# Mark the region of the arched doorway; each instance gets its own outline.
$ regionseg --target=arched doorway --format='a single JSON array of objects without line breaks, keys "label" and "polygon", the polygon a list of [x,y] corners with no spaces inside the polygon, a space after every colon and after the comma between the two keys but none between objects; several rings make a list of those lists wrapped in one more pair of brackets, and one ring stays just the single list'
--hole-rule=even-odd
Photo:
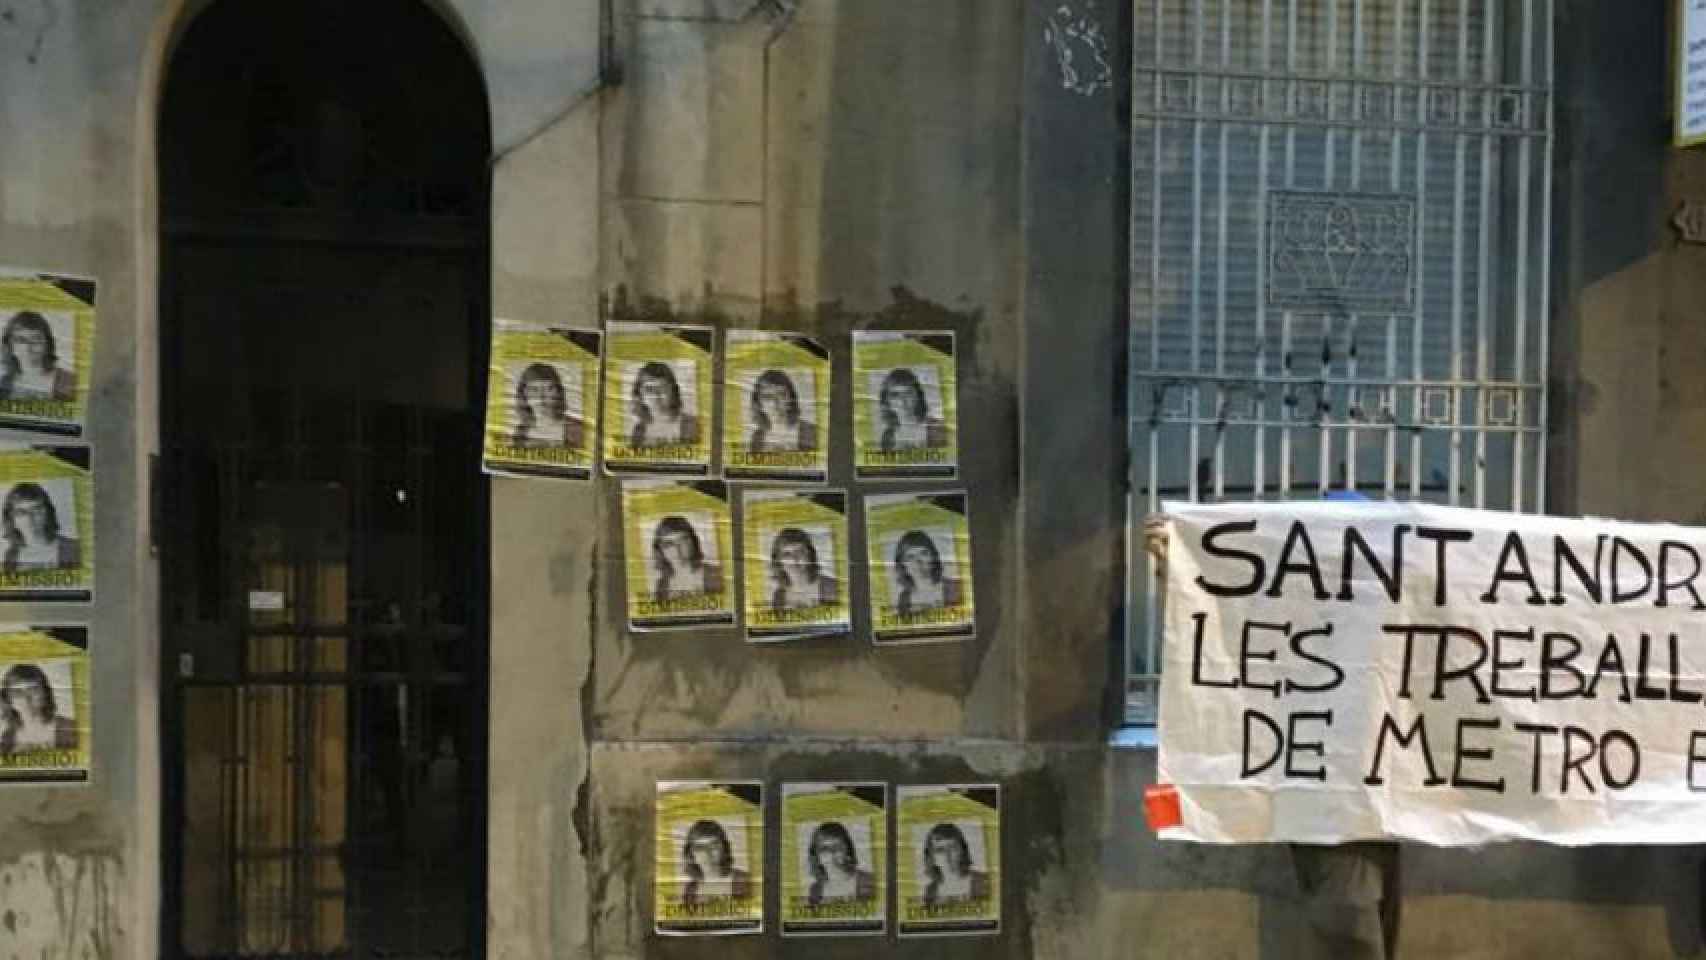
[{"label": "arched doorway", "polygon": [[160,118],[162,455],[157,524],[162,568],[164,957],[481,957],[484,922],[487,609],[487,494],[478,466],[480,397],[485,365],[489,244],[487,107],[478,70],[459,41],[421,0],[293,0],[286,4],[223,0],[191,23],[172,58]]}]

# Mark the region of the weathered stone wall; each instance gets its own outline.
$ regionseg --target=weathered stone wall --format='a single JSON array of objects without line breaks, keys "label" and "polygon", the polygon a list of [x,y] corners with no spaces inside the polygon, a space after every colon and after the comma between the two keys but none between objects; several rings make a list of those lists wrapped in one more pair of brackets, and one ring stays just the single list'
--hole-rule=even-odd
[{"label": "weathered stone wall", "polygon": [[[1347,931],[1378,932],[1378,906],[1366,889],[1319,894],[1306,857],[1284,846],[1226,848],[1158,843],[1141,824],[1140,792],[1154,777],[1154,752],[1104,746],[1115,709],[1124,518],[1122,492],[1127,62],[1115,41],[1105,87],[1081,49],[1069,77],[1045,32],[1064,7],[1116,38],[1129,27],[1121,10],[1053,3],[978,4],[975,24],[955,20],[960,4],[805,3],[783,30],[737,15],[702,29],[724,70],[758,70],[741,45],[766,42],[762,83],[734,77],[725,102],[689,82],[660,105],[623,89],[608,102],[627,143],[672,143],[684,157],[740,156],[748,147],[724,142],[751,129],[718,109],[748,110],[762,96],[766,163],[756,184],[720,167],[688,229],[655,247],[634,239],[604,276],[632,301],[716,320],[812,329],[839,347],[847,327],[886,324],[893,310],[929,310],[976,348],[968,367],[973,491],[980,582],[992,582],[1000,601],[969,648],[899,653],[823,643],[789,651],[745,650],[723,634],[660,639],[625,636],[608,611],[599,625],[593,687],[591,922],[595,953],[609,957],[698,956],[710,947],[650,937],[650,805],[654,780],[668,778],[999,779],[1007,805],[1005,930],[991,941],[886,944],[893,956],[1354,956],[1375,946],[1338,939]],[[1687,372],[1701,365],[1686,309],[1706,275],[1664,227],[1696,159],[1664,144],[1662,10],[1629,17],[1600,5],[1569,3],[1561,8],[1554,298],[1553,488],[1563,509],[1680,521],[1706,516],[1696,471],[1671,470],[1706,407]],[[1692,848],[1566,850],[1514,843],[1479,852],[1403,847],[1391,882],[1403,897],[1397,953],[1410,956],[1664,956],[1700,954],[1700,853]],[[641,15],[617,28],[617,58],[653,69],[691,28]],[[719,955],[794,956],[796,947],[770,934],[716,944]],[[605,182],[645,195],[629,172],[656,161],[612,150],[607,136]],[[731,236],[762,245],[759,304],[744,286],[754,275]],[[870,944],[812,944],[812,955],[870,956]],[[1616,393],[1597,412],[1572,405],[1595,388]],[[696,182],[688,172],[651,172],[668,189]],[[615,612],[620,588],[609,575],[600,603]],[[1639,328],[1628,328],[1627,303],[1649,303]],[[683,282],[680,265],[697,256],[705,268]],[[621,196],[611,229],[638,198]],[[672,10],[637,4],[639,14],[671,16]],[[1664,283],[1647,259],[1665,257]]]},{"label": "weathered stone wall", "polygon": [[[502,958],[739,956],[1196,957],[1345,955],[1317,927],[1298,858],[1285,846],[1225,848],[1158,843],[1142,825],[1139,796],[1154,776],[1154,751],[1107,747],[1116,709],[1124,541],[1123,422],[1127,64],[1119,40],[1129,16],[1120,4],[1048,0],[434,0],[481,65],[494,125],[492,306],[498,314],[590,322],[601,313],[809,331],[837,350],[837,425],[847,420],[847,341],[852,330],[950,327],[961,337],[965,486],[971,493],[981,630],[973,643],[879,651],[859,638],[757,650],[730,631],[635,637],[620,626],[618,510],[612,485],[493,481],[488,955]],[[96,782],[85,789],[0,789],[0,957],[151,957],[157,948],[159,780],[156,578],[142,507],[158,417],[155,395],[153,116],[173,41],[202,2],[0,0],[0,259],[96,274],[103,282],[97,377],[98,538]],[[1706,247],[1677,245],[1667,219],[1684,200],[1706,198],[1706,155],[1665,146],[1664,10],[1570,0],[1560,8],[1551,482],[1558,510],[1698,522],[1706,518],[1698,435],[1706,428],[1705,341],[1694,304],[1706,301]],[[791,943],[767,934],[712,942],[661,940],[650,935],[651,800],[657,778],[999,780],[1006,805],[1004,932],[992,939]],[[1478,851],[1401,850],[1402,956],[1668,956],[1700,954],[1701,852],[1690,848],[1561,850],[1523,844]],[[1066,63],[1048,33],[1063,12],[1101,29],[1107,48],[1077,47]],[[833,482],[850,486],[850,456],[837,445]],[[17,620],[64,613],[24,607]],[[1367,919],[1367,904],[1330,907]]]},{"label": "weathered stone wall", "polygon": [[158,773],[154,688],[153,619],[155,582],[145,540],[142,456],[151,444],[155,416],[144,393],[153,368],[139,361],[140,316],[154,287],[139,240],[143,170],[152,162],[140,139],[137,91],[155,25],[151,5],[131,5],[97,14],[74,3],[50,2],[0,4],[0,261],[99,277],[100,343],[96,352],[89,435],[96,451],[96,602],[86,607],[7,604],[7,622],[48,622],[67,617],[90,620],[94,654],[91,682],[97,701],[93,734],[94,781],[85,787],[0,788],[0,955],[54,958],[136,956],[153,941],[154,869],[154,843]]}]

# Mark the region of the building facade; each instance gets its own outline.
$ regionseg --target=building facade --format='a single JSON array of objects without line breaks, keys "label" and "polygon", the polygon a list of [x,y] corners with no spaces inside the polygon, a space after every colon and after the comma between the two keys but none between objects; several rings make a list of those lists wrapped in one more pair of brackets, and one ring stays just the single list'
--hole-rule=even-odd
[{"label": "building facade", "polygon": [[[43,957],[487,956],[504,958],[734,956],[1382,956],[1499,956],[1692,956],[1705,950],[1706,860],[1696,848],[1226,848],[1159,843],[1143,824],[1142,789],[1154,780],[1153,645],[1139,522],[1159,498],[1314,497],[1334,489],[1524,510],[1698,523],[1706,514],[1698,438],[1706,426],[1702,154],[1670,146],[1670,5],[1550,0],[407,0],[276,5],[250,0],[0,0],[0,263],[95,277],[101,286],[88,435],[95,463],[96,594],[89,604],[10,604],[12,622],[90,624],[93,770],[89,784],[0,789],[0,955]],[[492,316],[583,326],[658,321],[805,332],[831,347],[837,424],[850,419],[848,345],[855,330],[952,330],[959,354],[960,477],[969,502],[978,630],[969,642],[878,649],[861,614],[849,638],[754,646],[730,628],[641,635],[624,623],[622,518],[617,484],[483,477],[477,447]],[[653,934],[654,785],[667,779],[1000,784],[1002,925],[994,937],[794,941],[766,932],[711,941]],[[1274,227],[1323,196],[1354,214],[1383,204],[1418,229],[1392,242],[1403,271],[1285,272]],[[832,447],[829,482],[865,495],[846,445]]]}]

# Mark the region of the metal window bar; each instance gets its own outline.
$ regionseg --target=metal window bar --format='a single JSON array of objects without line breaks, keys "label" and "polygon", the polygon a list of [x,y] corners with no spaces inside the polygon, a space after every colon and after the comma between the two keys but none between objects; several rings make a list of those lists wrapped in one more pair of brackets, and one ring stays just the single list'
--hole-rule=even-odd
[{"label": "metal window bar", "polygon": [[[1552,98],[1552,0],[1134,0],[1129,538],[1139,540],[1143,516],[1168,499],[1313,499],[1330,490],[1513,510],[1544,510],[1546,329]],[[1161,595],[1141,547],[1128,550],[1126,721],[1155,721]]]}]

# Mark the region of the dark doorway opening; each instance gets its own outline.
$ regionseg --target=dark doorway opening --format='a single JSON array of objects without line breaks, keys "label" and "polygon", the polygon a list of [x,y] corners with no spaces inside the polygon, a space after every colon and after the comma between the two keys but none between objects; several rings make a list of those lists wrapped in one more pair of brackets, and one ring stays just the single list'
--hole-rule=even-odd
[{"label": "dark doorway opening", "polygon": [[489,273],[488,116],[479,72],[460,42],[420,0],[223,0],[192,22],[172,58],[160,121],[162,450],[155,521],[162,569],[163,955],[170,957],[482,957],[485,920],[488,500],[478,465]]}]

